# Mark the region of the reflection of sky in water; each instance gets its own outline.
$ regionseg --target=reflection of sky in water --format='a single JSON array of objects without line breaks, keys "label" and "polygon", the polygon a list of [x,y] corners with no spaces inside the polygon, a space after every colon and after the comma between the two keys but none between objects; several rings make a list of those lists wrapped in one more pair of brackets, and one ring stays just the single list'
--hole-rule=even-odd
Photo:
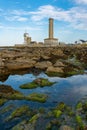
[{"label": "reflection of sky in water", "polygon": [[[40,103],[36,103],[35,101],[34,105],[32,101],[31,103],[30,101],[31,107],[32,105],[39,106],[37,105],[48,107],[55,106],[58,102],[62,101],[67,102],[65,103],[72,105],[73,103],[73,105],[83,97],[87,94],[87,75],[83,74],[85,75],[78,75],[70,77],[65,78],[53,77],[49,77],[43,73],[38,76],[33,76],[32,74],[18,75],[10,75],[9,77],[3,84],[11,85],[13,88],[19,91],[20,91],[25,94],[28,94],[33,92],[44,93],[48,94],[49,97],[46,103],[42,104]],[[56,83],[51,87],[47,87],[41,88],[39,87],[35,89],[26,90],[22,89],[19,88],[20,85],[26,83],[31,82],[35,79],[39,77],[42,77],[47,78],[51,81],[55,81]],[[22,101],[22,103],[28,103],[28,101]],[[21,101],[17,101],[15,102],[19,102]],[[1,81],[0,84],[2,83]]]}]

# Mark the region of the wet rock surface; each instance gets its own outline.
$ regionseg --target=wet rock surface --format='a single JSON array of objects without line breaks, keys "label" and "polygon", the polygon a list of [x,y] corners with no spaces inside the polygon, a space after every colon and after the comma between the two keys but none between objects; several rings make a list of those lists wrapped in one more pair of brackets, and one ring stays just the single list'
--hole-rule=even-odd
[{"label": "wet rock surface", "polygon": [[[23,104],[18,106],[19,107],[9,104],[6,106],[4,105],[8,102],[6,101],[15,100],[27,100],[28,102],[33,101],[41,103],[43,103],[47,101],[47,95],[39,93],[32,93],[27,96],[11,88],[11,86],[5,85],[0,85],[0,113],[4,119],[3,121],[2,119],[3,130],[9,129],[10,130],[62,130],[87,130],[87,97],[83,100],[79,101],[75,107],[69,106],[66,104],[62,102],[58,103],[58,105],[49,110],[45,108],[34,109],[27,105],[23,106]],[[4,81],[11,74],[22,74],[30,72],[36,74],[43,71],[44,72],[51,76],[58,76],[65,77],[70,76],[76,74],[82,74],[84,70],[87,66],[87,48],[85,47],[70,47],[66,46],[68,47],[59,47],[39,48],[22,48],[4,49],[4,50],[0,52],[0,80]],[[36,84],[41,85],[42,81],[41,79],[36,79],[35,82]]]},{"label": "wet rock surface", "polygon": [[[19,74],[22,71],[26,71],[25,73],[32,70],[37,71],[37,69],[42,71],[47,72],[51,74],[50,72],[52,72],[52,75],[57,75],[58,72],[62,77],[65,76],[76,74],[83,72],[81,71],[85,69],[86,69],[87,63],[87,58],[86,60],[87,54],[87,47],[79,46],[67,46],[63,47],[28,47],[18,48],[14,47],[13,49],[7,48],[8,49],[3,49],[0,53],[0,79],[3,80],[5,79],[5,76],[3,78],[2,75],[7,75],[6,76],[13,73],[18,73],[19,70]],[[56,70],[56,74],[55,72]]]},{"label": "wet rock surface", "polygon": [[22,93],[13,89],[11,86],[5,85],[0,85],[0,106],[4,105],[5,102],[9,100],[23,100],[34,101],[43,103],[46,102],[47,98],[47,95],[46,94],[32,93],[27,96],[26,96]]},{"label": "wet rock surface", "polygon": [[33,89],[39,87],[51,86],[56,82],[51,82],[47,79],[42,78],[38,78],[36,79],[30,83],[27,83],[20,86],[20,88],[25,89]]}]

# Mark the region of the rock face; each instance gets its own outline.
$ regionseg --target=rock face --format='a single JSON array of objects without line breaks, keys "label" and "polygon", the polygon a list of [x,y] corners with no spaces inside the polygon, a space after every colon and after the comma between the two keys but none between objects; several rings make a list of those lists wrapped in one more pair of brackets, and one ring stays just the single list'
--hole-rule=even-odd
[{"label": "rock face", "polygon": [[29,47],[25,48],[25,47],[18,48],[16,47],[4,49],[5,50],[0,51],[0,80],[2,76],[3,75],[7,75],[18,72],[20,70],[24,70],[28,69],[28,71],[32,70],[33,69],[36,71],[41,70],[47,73],[49,72],[54,73],[60,73],[64,75],[65,72],[67,76],[68,71],[70,75],[71,70],[73,75],[73,71],[77,73],[80,73],[79,69],[80,70],[84,69],[83,70],[87,68],[87,47],[66,46],[64,47]]},{"label": "rock face", "polygon": [[52,66],[48,67],[46,71],[47,73],[50,72],[59,73],[63,73],[63,69],[59,67],[55,67]]},{"label": "rock face", "polygon": [[52,66],[57,67],[65,67],[65,64],[62,62],[58,60],[57,60],[55,64]]},{"label": "rock face", "polygon": [[20,59],[22,60],[14,62],[13,61],[8,63],[7,64],[6,66],[8,70],[14,70],[23,69],[30,68],[34,67],[34,66],[36,62],[37,61],[32,60],[28,60],[28,61]]},{"label": "rock face", "polygon": [[49,61],[41,61],[43,62],[38,62],[35,64],[35,68],[44,69],[49,68],[47,67],[52,66],[52,63]]}]

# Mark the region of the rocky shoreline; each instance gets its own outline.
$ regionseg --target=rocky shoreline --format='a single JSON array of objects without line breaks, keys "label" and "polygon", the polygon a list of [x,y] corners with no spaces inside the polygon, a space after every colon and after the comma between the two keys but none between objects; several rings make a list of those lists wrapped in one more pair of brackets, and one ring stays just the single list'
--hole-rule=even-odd
[{"label": "rocky shoreline", "polygon": [[14,48],[13,49],[7,48],[6,50],[6,48],[0,51],[0,80],[4,81],[10,74],[14,74],[19,73],[19,74],[26,73],[32,73],[37,74],[43,71],[44,72],[48,75],[51,76],[56,76],[65,77],[70,76],[76,74],[82,74],[86,68],[87,64],[87,47],[79,46],[67,46],[63,47],[32,47]]},{"label": "rocky shoreline", "polygon": [[[47,101],[48,95],[39,93],[32,93],[28,95],[27,96],[20,92],[7,85],[1,84],[0,87],[0,114],[3,115],[9,113],[7,117],[3,121],[6,125],[6,123],[10,124],[4,129],[19,130],[36,130],[40,129],[41,130],[58,130],[56,129],[63,130],[87,130],[87,97],[83,100],[79,101],[75,107],[69,106],[63,102],[58,103],[55,107],[51,108],[48,111],[46,108],[42,108],[36,109],[31,108],[27,105],[26,104],[18,107],[14,107],[15,105],[8,104],[6,107],[5,104],[11,100],[25,100],[35,102],[44,103]],[[0,81],[4,81],[7,79],[10,74],[17,74],[34,73],[32,74],[37,75],[41,72],[43,72],[50,76],[54,76],[65,77],[77,74],[83,74],[87,67],[87,47],[75,46],[67,46],[65,47],[39,47],[11,48],[6,48],[0,51]],[[27,90],[34,89],[40,87],[41,89],[45,86],[50,87],[56,82],[51,82],[46,79],[40,78],[38,78],[31,82],[18,86],[22,89],[29,89]],[[11,121],[12,122],[16,122],[16,124],[11,124]]]}]

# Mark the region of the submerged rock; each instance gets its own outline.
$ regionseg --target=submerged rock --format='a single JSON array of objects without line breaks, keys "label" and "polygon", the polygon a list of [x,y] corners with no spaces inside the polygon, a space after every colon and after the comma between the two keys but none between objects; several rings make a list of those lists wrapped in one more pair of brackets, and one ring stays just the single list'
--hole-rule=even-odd
[{"label": "submerged rock", "polygon": [[65,125],[63,126],[62,127],[61,125],[60,130],[75,130],[69,126]]},{"label": "submerged rock", "polygon": [[8,85],[4,86],[6,85],[0,85],[1,86],[0,89],[1,90],[0,93],[0,101],[2,106],[7,100],[24,100],[35,101],[43,103],[46,102],[47,98],[47,95],[45,94],[34,93],[30,94],[27,96],[26,96],[20,92],[15,90],[12,88],[10,87],[12,86],[6,86]]},{"label": "submerged rock", "polygon": [[16,117],[20,117],[24,115],[27,115],[28,111],[30,110],[28,106],[24,105],[25,106],[22,106],[14,110],[8,118],[6,119],[7,121],[15,118]]},{"label": "submerged rock", "polygon": [[29,121],[24,120],[26,121],[23,121],[17,125],[12,128],[12,130],[35,130],[37,120],[40,116],[40,114],[37,114],[32,117],[31,118]]},{"label": "submerged rock", "polygon": [[32,123],[27,123],[27,121],[22,121],[22,122],[12,128],[12,130],[35,130],[35,123],[30,124]]}]

